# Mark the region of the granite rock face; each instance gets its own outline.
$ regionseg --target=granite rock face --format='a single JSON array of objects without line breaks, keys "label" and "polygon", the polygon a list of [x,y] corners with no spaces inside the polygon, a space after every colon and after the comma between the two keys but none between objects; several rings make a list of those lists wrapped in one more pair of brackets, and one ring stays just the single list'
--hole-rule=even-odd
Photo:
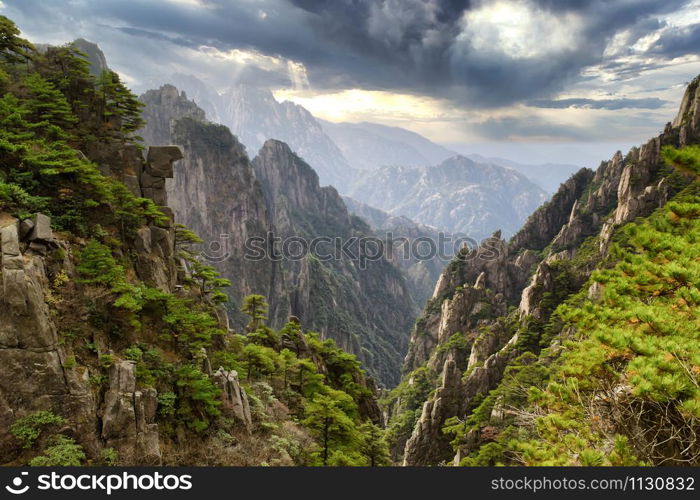
[{"label": "granite rock face", "polygon": [[[359,240],[373,236],[369,228],[364,222],[350,216],[343,200],[332,186],[321,187],[316,172],[285,144],[273,139],[265,143],[252,163],[255,174],[262,187],[275,235],[283,242],[301,238],[309,243],[323,237],[350,244],[348,252],[332,253],[332,245],[320,246],[314,256],[311,251],[301,258],[285,258],[281,267],[291,311],[305,327],[333,339],[345,350],[357,355],[371,373],[387,386],[397,383],[401,359],[407,347],[408,334],[415,312],[406,279],[390,261],[390,255],[361,260],[367,250],[359,245]],[[322,258],[330,252],[334,258]],[[284,253],[284,244],[279,249]]]},{"label": "granite rock face", "polygon": [[174,214],[169,206],[166,188],[166,179],[173,178],[174,162],[183,159],[182,150],[177,146],[151,146],[148,151],[147,161],[142,163],[143,167],[138,177],[140,190],[144,197],[152,199],[165,215],[168,220],[164,227],[158,226],[155,222],[137,230],[137,235],[134,243],[138,251],[136,261],[136,270],[142,280],[165,291],[174,291],[177,279],[175,248],[175,231],[173,225]]},{"label": "granite rock face", "polygon": [[[236,286],[226,291],[230,294],[229,316],[232,328],[241,330],[247,321],[239,311],[244,296],[253,293],[264,295],[269,303],[269,319],[272,327],[281,327],[291,314],[297,317],[305,328],[317,331],[324,337],[332,338],[344,349],[357,355],[366,365],[370,372],[386,385],[396,384],[415,311],[406,281],[399,270],[384,258],[361,265],[358,259],[343,257],[323,261],[310,255],[279,259],[271,251],[282,253],[282,241],[290,237],[303,238],[308,242],[319,237],[350,239],[373,235],[363,222],[350,216],[342,199],[333,187],[321,187],[317,173],[284,143],[274,140],[266,141],[255,159],[250,162],[243,146],[226,127],[209,123],[188,115],[177,118],[178,110],[188,107],[181,102],[168,111],[150,110],[152,116],[170,117],[170,124],[148,124],[156,130],[173,130],[168,141],[182,146],[186,158],[174,165],[174,178],[167,182],[168,201],[178,220],[193,230],[203,239],[202,254],[222,275],[235,281]],[[152,90],[147,100],[147,109],[165,101]],[[148,239],[143,237],[141,246],[146,246]],[[271,247],[275,237],[281,241]]]},{"label": "granite rock face", "polygon": [[161,460],[158,426],[155,420],[158,403],[157,392],[154,388],[147,388],[137,391],[135,373],[135,362],[127,360],[119,360],[111,366],[109,372],[109,387],[104,396],[104,402],[101,410],[102,422],[101,436],[107,447],[113,448],[118,452],[121,459],[128,462],[159,465]]},{"label": "granite rock face", "polygon": [[238,374],[235,370],[227,371],[221,367],[213,374],[213,379],[216,384],[222,391],[222,410],[225,416],[234,417],[244,424],[249,429],[252,424],[250,409],[247,394],[240,384]]},{"label": "granite rock face", "polygon": [[[662,205],[680,188],[671,186],[662,173],[661,147],[665,145],[680,146],[696,142],[700,136],[700,110],[698,86],[700,79],[696,78],[687,89],[678,116],[659,136],[623,156],[619,151],[608,161],[602,162],[595,173],[584,168],[562,185],[552,200],[533,213],[520,231],[507,243],[492,239],[491,248],[497,248],[499,257],[489,262],[477,260],[464,264],[455,259],[445,270],[439,280],[432,300],[417,322],[404,368],[406,373],[434,360],[445,342],[445,331],[470,331],[478,319],[489,334],[480,334],[472,341],[464,375],[454,376],[455,367],[462,368],[453,360],[446,361],[442,371],[442,381],[435,394],[424,403],[422,414],[405,446],[403,462],[407,465],[426,465],[449,461],[453,452],[438,432],[449,417],[468,418],[475,398],[497,387],[509,362],[520,354],[517,328],[503,328],[504,305],[518,307],[513,314],[517,325],[526,330],[529,321],[546,321],[552,305],[544,307],[543,298],[563,295],[558,279],[566,269],[568,285],[575,291],[586,281],[595,266],[606,254],[616,228],[637,218],[646,216]],[[462,296],[476,277],[492,293],[484,298],[492,309],[485,317],[469,308],[471,304],[454,298]],[[458,457],[464,456],[481,443],[480,432],[470,432],[458,452]],[[602,287],[591,287],[587,292],[593,301],[602,294]],[[582,244],[588,240],[585,252],[581,257]]]},{"label": "granite rock face", "polygon": [[144,138],[144,143],[149,145],[170,144],[172,135],[172,124],[179,118],[187,116],[200,120],[205,120],[205,112],[193,102],[187,99],[187,95],[171,85],[165,85],[157,89],[148,91],[139,98],[146,105],[142,114],[147,124],[143,129],[139,131],[139,135]]},{"label": "granite rock face", "polygon": [[[42,256],[28,250],[23,252],[22,248],[28,246],[28,242],[20,240],[19,221],[0,212],[1,255],[0,320],[0,362],[9,376],[0,376],[0,456],[8,462],[18,450],[9,429],[14,421],[35,411],[49,408],[60,414],[68,414],[74,416],[76,437],[86,450],[94,452],[99,447],[94,425],[96,404],[84,377],[75,370],[65,367],[68,354],[59,341],[56,328],[45,299],[49,286],[46,266]],[[42,219],[41,224],[48,223],[50,231],[50,219]]]}]

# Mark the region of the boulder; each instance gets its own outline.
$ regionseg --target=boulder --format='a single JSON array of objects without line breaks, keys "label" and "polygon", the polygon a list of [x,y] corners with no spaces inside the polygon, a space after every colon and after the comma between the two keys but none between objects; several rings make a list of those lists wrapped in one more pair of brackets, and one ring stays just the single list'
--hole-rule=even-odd
[{"label": "boulder", "polygon": [[53,243],[54,239],[51,227],[51,218],[41,213],[37,213],[34,218],[34,226],[29,238],[30,241],[36,241],[46,243]]},{"label": "boulder", "polygon": [[16,220],[15,222],[2,228],[0,231],[0,239],[1,249],[3,257],[18,256],[20,255],[18,228]]},{"label": "boulder", "polygon": [[30,219],[26,219],[20,223],[20,239],[23,240],[27,239],[32,232],[35,226],[34,222]]},{"label": "boulder", "polygon": [[173,168],[172,163],[183,158],[183,153],[179,146],[170,145],[168,146],[152,146],[149,148],[147,158],[146,173],[154,177],[169,178],[173,178]]}]

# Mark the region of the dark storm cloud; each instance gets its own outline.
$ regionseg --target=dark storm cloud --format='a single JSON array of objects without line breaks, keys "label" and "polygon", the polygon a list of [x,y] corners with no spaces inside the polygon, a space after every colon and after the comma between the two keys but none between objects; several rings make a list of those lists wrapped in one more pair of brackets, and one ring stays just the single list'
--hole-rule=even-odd
[{"label": "dark storm cloud", "polygon": [[[447,0],[202,0],[202,7],[159,0],[116,0],[57,2],[38,0],[5,0],[10,9],[23,13],[28,22],[56,21],[83,26],[102,23],[119,31],[155,41],[161,40],[192,48],[208,45],[222,50],[249,49],[302,62],[307,69],[312,86],[317,89],[339,89],[351,87],[409,92],[446,98],[473,106],[504,106],[517,102],[550,97],[578,77],[583,68],[603,62],[603,53],[611,37],[623,29],[638,38],[660,26],[658,16],[679,9],[688,0],[531,0],[532,7],[556,16],[575,14],[580,18],[579,37],[574,47],[529,57],[495,51],[487,54],[474,48],[469,38],[464,36],[463,13],[478,7],[482,2]],[[692,34],[680,33],[662,43],[656,52],[660,57],[692,49]],[[151,60],[169,61],[178,56],[152,44]],[[540,35],[546,43],[556,44],[545,31]],[[105,37],[113,36],[108,28],[99,33]]]},{"label": "dark storm cloud", "polygon": [[652,54],[660,55],[666,58],[673,58],[690,54],[700,54],[700,23],[681,28],[675,27],[663,32],[661,36],[648,51]]},{"label": "dark storm cloud", "polygon": [[544,99],[529,101],[528,105],[535,107],[559,109],[572,108],[600,109],[615,110],[627,108],[650,109],[658,109],[669,103],[658,98],[640,98],[636,99],[630,98],[607,99],[569,98],[567,99],[548,100]]},{"label": "dark storm cloud", "polygon": [[[311,14],[311,25],[320,39],[360,56],[351,75],[373,83],[379,87],[391,85],[465,101],[473,105],[505,105],[524,99],[553,94],[578,75],[582,68],[601,62],[603,52],[610,38],[620,30],[627,29],[640,33],[660,24],[652,17],[678,9],[686,2],[679,0],[604,1],[600,0],[578,1],[534,1],[530,4],[557,15],[576,12],[581,18],[581,35],[575,50],[565,50],[533,58],[518,58],[509,54],[483,53],[473,49],[467,40],[460,40],[460,13],[472,6],[470,2],[364,1],[327,0],[323,1],[291,0]],[[384,21],[385,30],[373,31],[373,26]],[[382,6],[392,6],[385,19]],[[546,40],[547,32],[540,34]]]}]

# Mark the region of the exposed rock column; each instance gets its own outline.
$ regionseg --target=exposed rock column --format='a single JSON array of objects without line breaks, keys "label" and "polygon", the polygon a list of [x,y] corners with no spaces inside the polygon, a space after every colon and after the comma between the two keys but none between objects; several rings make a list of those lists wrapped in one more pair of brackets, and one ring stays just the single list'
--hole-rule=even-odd
[{"label": "exposed rock column", "polygon": [[115,448],[119,454],[120,460],[128,462],[148,463],[156,465],[161,463],[161,454],[158,433],[158,427],[155,421],[157,405],[157,392],[152,387],[137,391],[135,376],[135,362],[121,359],[110,367],[109,378],[109,388],[105,395],[104,404],[102,410],[102,438],[106,441],[106,446]]},{"label": "exposed rock column", "polygon": [[245,391],[241,386],[239,381],[238,374],[235,370],[227,371],[220,367],[213,377],[214,381],[222,391],[221,399],[223,403],[222,408],[224,415],[235,418],[245,424],[246,428],[250,428],[252,424],[249,402]]},{"label": "exposed rock column", "polygon": [[65,367],[67,356],[60,343],[45,297],[50,289],[43,256],[28,249],[34,242],[52,240],[49,217],[42,216],[35,219],[33,228],[25,224],[23,233],[26,238],[20,239],[20,222],[4,213],[0,213],[0,335],[0,365],[8,376],[0,377],[0,461],[9,461],[17,451],[16,443],[9,432],[10,425],[18,419],[40,410],[48,410],[70,419],[77,440],[91,453],[95,454],[98,446],[94,425],[95,403],[88,389],[87,372],[80,373],[74,369]]},{"label": "exposed rock column", "polygon": [[169,219],[168,227],[162,227],[152,224],[138,229],[135,244],[138,251],[136,269],[140,278],[149,284],[170,292],[174,290],[177,280],[177,274],[175,262],[175,232],[173,226],[173,212],[167,205],[166,179],[173,177],[173,162],[183,158],[182,152],[178,146],[152,146],[148,152],[148,159],[144,169],[140,175],[140,186],[144,196],[150,198]]}]

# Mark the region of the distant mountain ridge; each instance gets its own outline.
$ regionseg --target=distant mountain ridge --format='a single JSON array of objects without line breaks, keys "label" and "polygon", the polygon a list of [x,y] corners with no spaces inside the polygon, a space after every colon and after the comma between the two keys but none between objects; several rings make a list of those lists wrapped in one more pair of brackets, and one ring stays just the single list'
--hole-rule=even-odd
[{"label": "distant mountain ridge", "polygon": [[548,163],[540,164],[532,164],[515,162],[507,159],[495,157],[485,157],[478,154],[468,154],[467,157],[479,163],[491,163],[518,171],[549,193],[553,193],[557,191],[560,185],[567,180],[570,176],[579,171],[581,167],[571,164]]},{"label": "distant mountain ridge", "polygon": [[211,121],[227,126],[246,148],[250,157],[254,156],[268,139],[275,139],[287,143],[292,150],[310,164],[318,174],[322,185],[332,185],[342,191],[348,186],[354,174],[352,169],[340,150],[309,111],[298,105],[288,101],[278,102],[269,89],[245,84],[234,85],[220,93],[210,88],[195,77],[179,74],[174,76],[168,81],[182,90],[204,110]]},{"label": "distant mountain ridge", "polygon": [[[252,157],[267,139],[274,138],[286,143],[317,171],[322,185],[331,184],[343,194],[349,194],[352,185],[371,171],[386,166],[422,167],[436,165],[459,153],[438,144],[415,132],[402,128],[367,122],[331,122],[317,118],[302,106],[288,101],[279,102],[268,88],[240,84],[232,86],[220,93],[196,77],[179,73],[172,75],[167,82],[186,92],[187,96],[203,109],[211,121],[225,125],[241,140]],[[564,164],[524,164],[507,159],[486,157],[475,154],[466,155],[478,163],[489,163],[517,170],[550,194],[580,167]]]},{"label": "distant mountain ridge", "polygon": [[356,123],[335,123],[323,120],[319,120],[324,130],[337,145],[353,168],[365,170],[374,170],[383,166],[395,165],[408,166],[425,166],[437,164],[448,158],[456,155],[456,153],[436,144],[419,134],[405,129],[366,122]]},{"label": "distant mountain ridge", "polygon": [[514,234],[531,213],[545,201],[547,197],[544,191],[515,170],[491,164],[480,164],[462,156],[454,156],[433,167],[384,167],[370,173],[356,183],[349,195],[359,201],[386,211],[393,215],[404,215],[417,222],[441,228],[453,233],[462,233],[480,240],[499,228],[507,235]]}]

